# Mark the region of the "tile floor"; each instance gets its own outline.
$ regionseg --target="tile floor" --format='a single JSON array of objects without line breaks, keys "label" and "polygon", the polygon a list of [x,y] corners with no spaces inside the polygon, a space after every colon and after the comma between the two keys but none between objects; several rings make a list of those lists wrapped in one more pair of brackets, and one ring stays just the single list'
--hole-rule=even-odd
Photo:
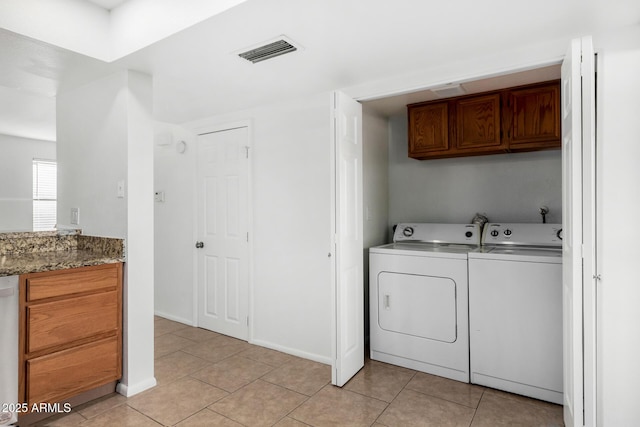
[{"label": "tile floor", "polygon": [[482,387],[458,382],[367,359],[364,369],[342,388],[331,386],[329,366],[259,347],[216,333],[188,326],[157,317],[155,321],[155,373],[159,386],[130,398],[115,394],[78,406],[69,414],[52,417],[36,425],[41,426],[176,426],[181,427],[198,426],[424,426],[562,426],[562,407]]}]

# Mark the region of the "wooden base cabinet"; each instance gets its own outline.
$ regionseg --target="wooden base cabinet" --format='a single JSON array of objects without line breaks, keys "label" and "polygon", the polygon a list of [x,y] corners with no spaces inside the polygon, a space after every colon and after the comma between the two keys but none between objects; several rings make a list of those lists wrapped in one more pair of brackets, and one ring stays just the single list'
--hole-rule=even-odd
[{"label": "wooden base cabinet", "polygon": [[20,275],[20,308],[19,399],[30,406],[36,403],[58,403],[121,378],[122,372],[122,263]]}]

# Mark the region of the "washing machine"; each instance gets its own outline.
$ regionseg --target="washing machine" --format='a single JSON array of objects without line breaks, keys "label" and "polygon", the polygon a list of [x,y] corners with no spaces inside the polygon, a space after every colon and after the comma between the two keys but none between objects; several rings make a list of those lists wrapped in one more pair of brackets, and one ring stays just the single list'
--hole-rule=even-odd
[{"label": "washing machine", "polygon": [[562,345],[562,230],[560,224],[504,224],[491,223],[485,225],[482,241],[484,250],[470,253],[468,257],[469,273],[470,372],[471,383],[482,385],[559,404],[563,402]]},{"label": "washing machine", "polygon": [[478,250],[480,242],[480,230],[478,224],[454,224],[409,223],[396,225],[393,243],[370,248],[370,359],[405,367],[469,383],[468,291],[467,257],[469,252]]}]

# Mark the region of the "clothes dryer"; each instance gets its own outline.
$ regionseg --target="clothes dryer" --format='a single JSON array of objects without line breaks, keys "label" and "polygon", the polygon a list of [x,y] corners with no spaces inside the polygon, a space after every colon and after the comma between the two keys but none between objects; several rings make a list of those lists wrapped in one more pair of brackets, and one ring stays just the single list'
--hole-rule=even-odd
[{"label": "clothes dryer", "polygon": [[370,354],[371,359],[393,364],[469,383],[468,289],[467,254],[478,249],[480,241],[480,230],[478,224],[435,224],[414,223],[398,225],[395,230],[393,243],[370,249]]}]

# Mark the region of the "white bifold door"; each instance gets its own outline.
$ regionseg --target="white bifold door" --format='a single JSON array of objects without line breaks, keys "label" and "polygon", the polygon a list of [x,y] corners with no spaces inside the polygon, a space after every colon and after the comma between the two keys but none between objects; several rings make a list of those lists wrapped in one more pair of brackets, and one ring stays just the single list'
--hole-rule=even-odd
[{"label": "white bifold door", "polygon": [[333,264],[334,276],[334,313],[335,325],[333,339],[334,365],[332,371],[332,384],[342,386],[364,366],[364,294],[363,271],[363,219],[362,128],[362,109],[361,104],[339,92],[334,92],[332,110],[332,148],[333,178],[332,182],[334,247],[332,251],[335,255]]},{"label": "white bifold door", "polygon": [[244,340],[248,339],[249,236],[248,231],[249,204],[248,199],[249,150],[248,127],[240,127],[203,134],[198,136],[197,173],[197,268],[198,296],[197,300],[198,326]]},{"label": "white bifold door", "polygon": [[590,36],[573,40],[562,66],[562,101],[563,237],[563,365],[564,420],[566,426],[595,426],[596,401],[595,344],[596,335],[595,298],[596,283],[595,260],[595,89],[594,54]]}]

